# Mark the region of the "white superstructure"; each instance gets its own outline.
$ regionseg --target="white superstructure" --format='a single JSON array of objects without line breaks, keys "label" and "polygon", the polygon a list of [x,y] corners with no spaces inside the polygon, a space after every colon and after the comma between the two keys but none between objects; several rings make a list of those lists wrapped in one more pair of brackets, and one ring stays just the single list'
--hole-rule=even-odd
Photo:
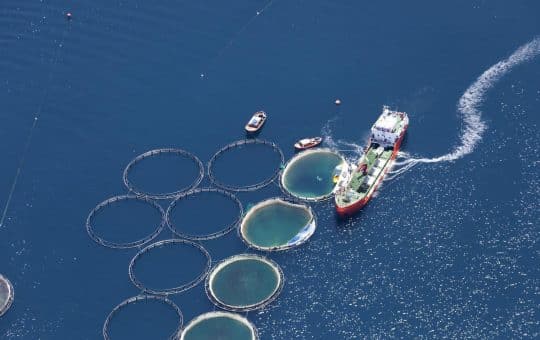
[{"label": "white superstructure", "polygon": [[388,106],[383,106],[383,112],[371,129],[371,134],[372,141],[381,145],[386,146],[393,145],[400,136],[403,126],[408,125],[408,120],[407,116],[402,113],[395,111],[391,111]]}]

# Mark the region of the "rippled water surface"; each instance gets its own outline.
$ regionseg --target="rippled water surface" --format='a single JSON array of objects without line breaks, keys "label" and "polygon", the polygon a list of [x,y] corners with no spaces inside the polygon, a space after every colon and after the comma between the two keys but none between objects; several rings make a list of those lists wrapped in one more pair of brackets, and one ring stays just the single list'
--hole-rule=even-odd
[{"label": "rippled water surface", "polygon": [[[128,263],[139,249],[113,250],[94,243],[85,232],[85,221],[91,209],[107,198],[126,193],[121,173],[130,160],[149,149],[168,147],[190,150],[205,164],[220,147],[245,137],[243,127],[254,111],[265,110],[269,118],[258,138],[276,142],[289,160],[293,155],[293,143],[302,137],[319,135],[328,121],[332,131],[327,137],[348,157],[355,157],[355,145],[363,145],[383,103],[407,112],[410,120],[401,167],[416,163],[386,180],[373,200],[358,215],[345,221],[336,218],[331,201],[312,204],[318,227],[312,238],[303,246],[287,252],[266,255],[282,267],[286,281],[280,296],[263,311],[246,313],[264,339],[443,338],[534,338],[540,336],[539,288],[540,194],[539,190],[540,60],[533,41],[540,33],[540,4],[535,1],[471,0],[410,2],[394,0],[382,2],[303,0],[176,1],[88,0],[77,1],[5,0],[0,3],[0,128],[2,158],[0,168],[0,272],[13,283],[16,298],[11,308],[0,320],[0,339],[99,339],[107,314],[122,301],[140,293],[128,278]],[[200,273],[202,263],[166,250],[152,254],[137,268],[144,279],[159,288],[180,283]],[[237,152],[218,163],[219,178],[241,185],[266,178],[277,166],[274,152]],[[150,191],[166,191],[185,186],[197,172],[191,164],[161,159],[138,166],[133,178]],[[141,305],[112,320],[111,329],[120,338],[165,337],[175,326],[175,317],[152,318],[151,310]],[[113,240],[130,240],[153,230],[154,216],[134,207],[133,214],[119,209],[100,217],[99,231]],[[214,309],[201,284],[192,289],[170,297],[181,309],[186,321]],[[247,250],[235,231],[221,238],[202,242],[215,262]],[[283,194],[274,183],[261,191],[237,194],[244,206]],[[216,204],[208,208],[206,221],[227,222],[233,208]],[[433,159],[452,152],[462,145],[474,145],[456,157],[427,162],[406,159]],[[519,47],[529,43],[528,54],[507,60]],[[486,126],[480,136],[467,134],[467,127]],[[166,228],[157,239],[172,238],[172,233]],[[70,23],[63,16],[67,10],[74,14]],[[183,230],[197,231],[195,223]],[[158,201],[165,209],[170,201]],[[208,226],[205,231],[222,229]]]}]

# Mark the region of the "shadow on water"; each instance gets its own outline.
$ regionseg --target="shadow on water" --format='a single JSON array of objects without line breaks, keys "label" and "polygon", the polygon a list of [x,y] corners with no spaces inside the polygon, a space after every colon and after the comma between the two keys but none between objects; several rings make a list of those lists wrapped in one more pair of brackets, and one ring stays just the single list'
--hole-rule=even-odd
[{"label": "shadow on water", "polygon": [[254,139],[258,138],[258,137],[263,129],[264,129],[264,126],[258,130],[254,132],[250,132],[246,131],[245,134],[245,138],[248,139]]}]

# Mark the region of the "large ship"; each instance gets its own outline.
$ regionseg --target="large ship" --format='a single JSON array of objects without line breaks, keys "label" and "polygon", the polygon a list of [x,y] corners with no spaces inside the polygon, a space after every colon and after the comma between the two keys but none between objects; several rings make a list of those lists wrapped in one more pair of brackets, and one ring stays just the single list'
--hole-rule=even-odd
[{"label": "large ship", "polygon": [[335,205],[338,214],[342,216],[352,215],[361,209],[370,199],[392,165],[393,161],[396,157],[405,134],[408,127],[409,120],[406,113],[390,110],[388,106],[383,106],[383,111],[371,129],[371,134],[368,145],[360,159],[356,167],[352,166],[348,176],[343,176],[339,181],[335,190]]}]

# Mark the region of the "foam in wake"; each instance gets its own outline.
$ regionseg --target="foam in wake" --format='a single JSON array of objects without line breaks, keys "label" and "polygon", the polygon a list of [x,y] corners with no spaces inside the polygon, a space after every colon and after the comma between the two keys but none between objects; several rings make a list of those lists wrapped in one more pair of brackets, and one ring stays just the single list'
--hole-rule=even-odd
[{"label": "foam in wake", "polygon": [[363,155],[364,151],[363,146],[359,144],[352,142],[339,139],[338,141],[333,138],[332,124],[338,120],[338,117],[334,117],[326,122],[321,130],[321,134],[323,137],[325,142],[330,149],[337,151],[344,154],[345,160],[350,164],[354,163]]},{"label": "foam in wake", "polygon": [[438,157],[430,158],[415,158],[406,153],[401,152],[397,158],[401,160],[395,162],[396,169],[391,172],[392,176],[386,178],[391,179],[403,173],[415,165],[421,163],[433,163],[457,160],[472,152],[481,139],[486,128],[486,124],[481,118],[481,113],[480,106],[484,101],[486,93],[505,75],[518,65],[528,61],[540,54],[540,37],[535,39],[520,47],[511,55],[507,58],[493,65],[482,74],[476,80],[465,92],[458,101],[457,108],[463,117],[464,125],[461,135],[461,144],[449,153]]}]

